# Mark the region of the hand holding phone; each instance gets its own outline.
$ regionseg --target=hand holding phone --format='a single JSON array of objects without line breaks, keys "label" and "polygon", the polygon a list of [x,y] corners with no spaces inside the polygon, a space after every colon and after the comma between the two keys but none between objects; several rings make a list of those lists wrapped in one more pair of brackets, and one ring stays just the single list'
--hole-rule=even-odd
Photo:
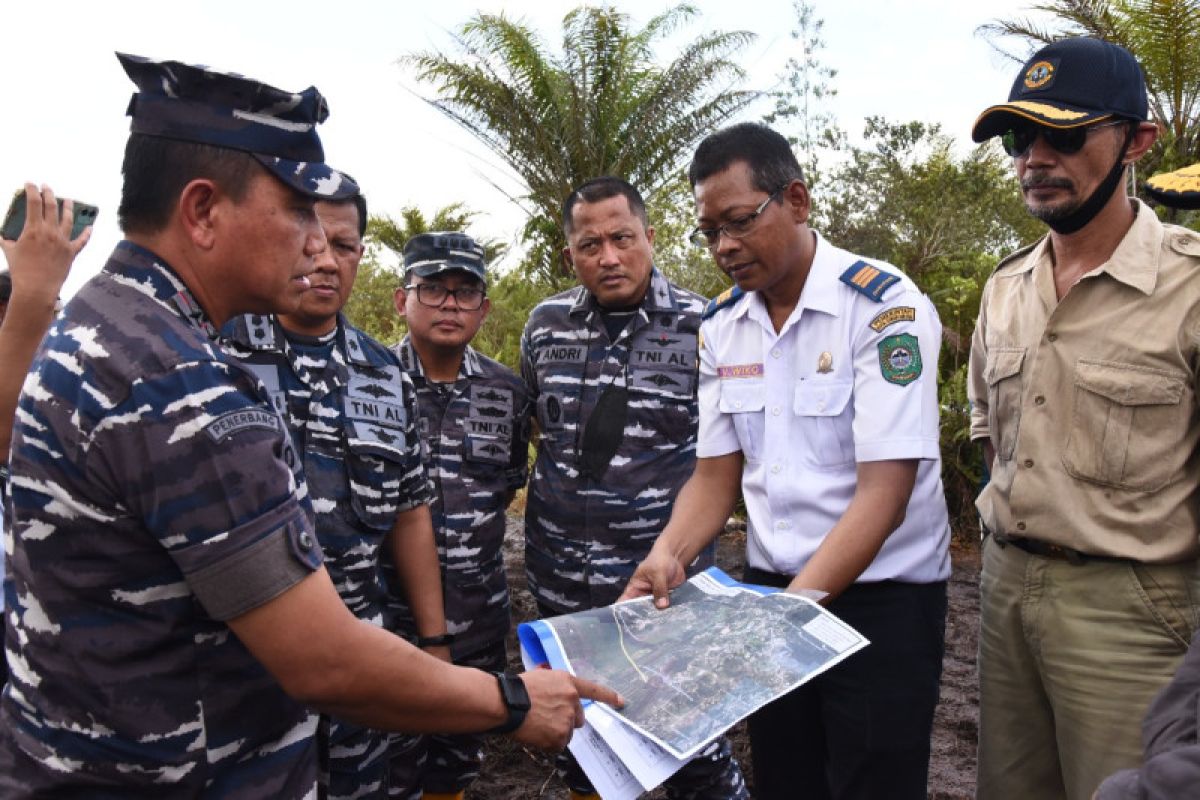
[{"label": "hand holding phone", "polygon": [[[48,186],[39,188],[30,182],[17,194],[1,228],[0,248],[8,262],[12,281],[12,296],[9,303],[9,310],[18,303],[52,307],[75,259],[89,239],[96,213],[94,206],[86,206],[93,210],[83,217],[85,226],[75,231],[81,217],[75,213],[75,203],[70,200],[58,201]],[[16,237],[9,238],[10,225],[16,227]]]},{"label": "hand holding phone", "polygon": [[[28,207],[27,192],[25,187],[15,192],[0,230],[0,238],[17,241],[25,226]],[[59,218],[63,215],[64,203],[71,203],[74,210],[74,217],[69,239],[75,239],[87,228],[94,224],[98,211],[97,206],[58,198],[56,205]]]}]

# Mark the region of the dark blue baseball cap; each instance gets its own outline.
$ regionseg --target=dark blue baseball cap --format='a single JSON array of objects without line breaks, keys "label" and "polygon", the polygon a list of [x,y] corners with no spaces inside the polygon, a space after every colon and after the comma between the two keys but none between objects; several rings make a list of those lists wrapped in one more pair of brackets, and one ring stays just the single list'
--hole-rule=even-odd
[{"label": "dark blue baseball cap", "polygon": [[1055,42],[1037,51],[1023,66],[1010,91],[1008,102],[988,108],[977,118],[972,131],[972,139],[978,143],[1003,133],[1022,120],[1060,129],[1082,126],[1113,117],[1139,121],[1148,120],[1148,101],[1144,75],[1138,62],[1128,50],[1115,44],[1095,38],[1077,37]]},{"label": "dark blue baseball cap", "polygon": [[486,270],[483,248],[470,236],[460,232],[432,232],[419,234],[410,238],[403,249],[405,273],[411,273],[424,278],[450,271],[465,271],[486,282]]},{"label": "dark blue baseball cap", "polygon": [[145,135],[197,143],[248,152],[283,183],[303,194],[320,199],[347,199],[360,193],[353,180],[324,163],[324,152],[315,127],[329,116],[328,105],[315,86],[298,93],[289,92],[240,76],[174,61],[155,61],[139,56],[117,53],[119,61],[138,88],[131,100],[126,114],[132,118],[131,131]]}]

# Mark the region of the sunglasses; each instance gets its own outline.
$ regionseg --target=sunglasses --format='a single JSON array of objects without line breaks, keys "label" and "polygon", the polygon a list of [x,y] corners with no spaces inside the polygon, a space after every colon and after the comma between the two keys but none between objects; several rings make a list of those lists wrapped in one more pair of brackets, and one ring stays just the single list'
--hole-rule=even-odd
[{"label": "sunglasses", "polygon": [[1032,124],[1016,126],[1000,134],[1002,146],[1009,156],[1016,158],[1026,154],[1040,134],[1047,144],[1060,154],[1069,155],[1079,152],[1084,146],[1090,133],[1104,128],[1128,125],[1128,120],[1118,119],[1093,125],[1061,129]]}]

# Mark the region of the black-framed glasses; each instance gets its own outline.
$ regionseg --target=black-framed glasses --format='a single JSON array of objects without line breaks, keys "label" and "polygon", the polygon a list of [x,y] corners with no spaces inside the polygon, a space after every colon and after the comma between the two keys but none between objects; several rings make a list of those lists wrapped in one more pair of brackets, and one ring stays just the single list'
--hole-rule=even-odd
[{"label": "black-framed glasses", "polygon": [[1001,144],[1010,157],[1016,158],[1026,154],[1039,135],[1057,152],[1064,155],[1069,155],[1079,152],[1084,146],[1090,133],[1105,128],[1130,124],[1127,120],[1118,119],[1096,124],[1063,129],[1053,128],[1032,123],[1017,125],[1001,134]]},{"label": "black-framed glasses", "polygon": [[486,295],[483,289],[468,286],[451,289],[440,283],[424,283],[422,284],[411,284],[404,287],[407,291],[415,291],[418,302],[422,305],[434,308],[439,308],[444,304],[448,297],[453,296],[459,309],[467,311],[477,310],[481,308]]},{"label": "black-framed glasses", "polygon": [[753,212],[737,218],[714,228],[696,228],[689,235],[689,241],[697,247],[706,248],[711,248],[717,245],[722,235],[735,239],[739,239],[751,233],[764,210],[786,188],[786,184],[770,194]]}]

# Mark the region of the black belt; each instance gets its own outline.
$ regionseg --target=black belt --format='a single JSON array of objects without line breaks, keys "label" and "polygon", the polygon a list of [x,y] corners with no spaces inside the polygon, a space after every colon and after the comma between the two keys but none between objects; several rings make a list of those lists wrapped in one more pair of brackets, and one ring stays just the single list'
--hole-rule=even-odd
[{"label": "black belt", "polygon": [[1039,540],[993,533],[989,534],[1001,548],[1011,545],[1033,555],[1061,560],[1077,566],[1091,562],[1114,562],[1129,563],[1131,559],[1121,557],[1083,553],[1077,550],[1063,546]]}]

